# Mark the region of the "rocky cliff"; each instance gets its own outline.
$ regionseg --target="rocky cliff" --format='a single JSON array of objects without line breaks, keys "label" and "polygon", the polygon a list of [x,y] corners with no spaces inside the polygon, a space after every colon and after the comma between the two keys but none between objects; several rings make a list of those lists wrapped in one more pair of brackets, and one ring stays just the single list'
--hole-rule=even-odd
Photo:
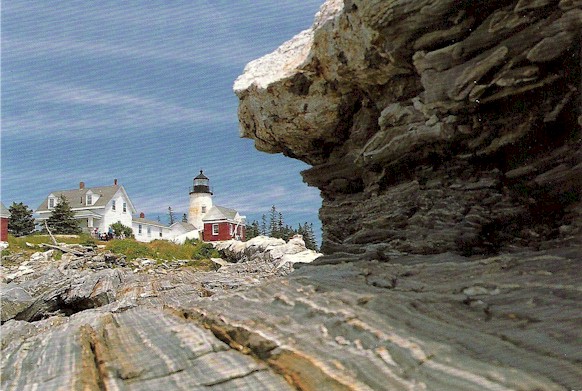
[{"label": "rocky cliff", "polygon": [[302,173],[306,183],[320,188],[324,203],[319,213],[323,224],[323,253],[367,254],[376,258],[395,252],[427,254],[451,251],[466,255],[567,246],[581,243],[582,229],[582,101],[581,54],[582,2],[575,0],[504,0],[483,2],[450,0],[387,1],[329,0],[322,6],[311,29],[304,31],[267,56],[250,63],[233,87],[240,100],[239,115],[243,136],[254,139],[258,149],[303,160],[314,167]]}]

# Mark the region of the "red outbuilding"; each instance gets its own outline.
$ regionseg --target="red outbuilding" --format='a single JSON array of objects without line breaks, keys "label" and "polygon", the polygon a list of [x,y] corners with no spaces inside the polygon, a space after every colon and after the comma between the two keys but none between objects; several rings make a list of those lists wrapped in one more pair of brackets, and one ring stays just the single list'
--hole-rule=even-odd
[{"label": "red outbuilding", "polygon": [[10,217],[10,213],[8,209],[4,205],[4,204],[0,202],[0,241],[7,241],[8,233],[8,224]]},{"label": "red outbuilding", "polygon": [[234,239],[244,241],[245,239],[245,221],[244,216],[240,216],[238,212],[235,210],[219,206],[213,206],[203,218],[204,231],[203,232],[203,240],[207,242],[229,240]]}]

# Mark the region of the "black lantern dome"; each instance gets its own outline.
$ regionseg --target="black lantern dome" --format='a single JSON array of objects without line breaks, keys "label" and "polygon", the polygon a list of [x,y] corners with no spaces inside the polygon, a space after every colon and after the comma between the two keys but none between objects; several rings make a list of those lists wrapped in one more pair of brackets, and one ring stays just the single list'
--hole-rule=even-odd
[{"label": "black lantern dome", "polygon": [[192,193],[205,193],[212,194],[211,190],[210,192],[209,178],[204,175],[202,170],[200,170],[200,174],[195,177],[193,181],[193,186]]}]

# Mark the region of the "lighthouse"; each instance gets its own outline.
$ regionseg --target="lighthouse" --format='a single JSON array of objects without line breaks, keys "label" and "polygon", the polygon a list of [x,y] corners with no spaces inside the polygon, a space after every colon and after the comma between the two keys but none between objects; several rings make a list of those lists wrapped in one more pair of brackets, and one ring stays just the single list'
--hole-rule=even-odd
[{"label": "lighthouse", "polygon": [[212,197],[212,192],[210,191],[209,178],[205,176],[202,170],[200,170],[200,174],[195,177],[193,181],[193,186],[189,194],[190,197],[189,201],[188,222],[199,229],[203,229],[203,218],[213,206]]}]

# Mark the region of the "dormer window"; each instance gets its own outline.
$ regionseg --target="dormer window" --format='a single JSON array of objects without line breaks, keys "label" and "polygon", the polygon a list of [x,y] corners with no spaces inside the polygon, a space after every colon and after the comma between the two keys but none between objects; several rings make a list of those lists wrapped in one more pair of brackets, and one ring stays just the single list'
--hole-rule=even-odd
[{"label": "dormer window", "polygon": [[49,198],[48,201],[48,208],[51,209],[55,207],[56,201],[55,203],[56,199],[54,198]]},{"label": "dormer window", "polygon": [[91,205],[93,204],[92,199],[92,194],[87,194],[86,197],[86,203],[87,205]]}]

